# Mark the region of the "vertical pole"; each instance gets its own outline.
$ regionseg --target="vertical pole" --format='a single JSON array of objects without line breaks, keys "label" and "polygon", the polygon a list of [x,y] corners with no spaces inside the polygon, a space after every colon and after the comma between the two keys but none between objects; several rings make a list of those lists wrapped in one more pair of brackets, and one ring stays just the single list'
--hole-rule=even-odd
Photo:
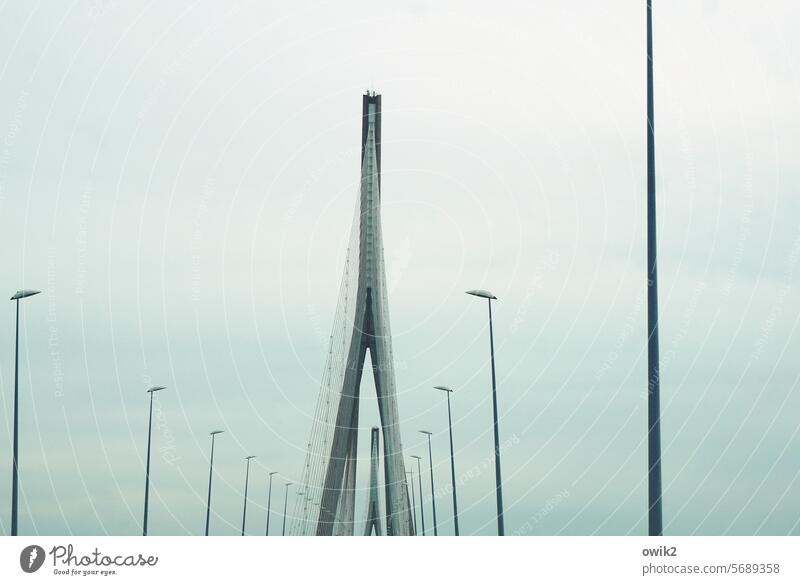
[{"label": "vertical pole", "polygon": [[410,482],[412,494],[412,500],[413,514],[412,518],[413,522],[414,532],[415,535],[419,535],[418,528],[417,508],[416,503],[416,494],[415,496],[416,489],[414,485],[413,476],[413,469],[406,473],[411,475],[411,480]]},{"label": "vertical pole", "polygon": [[658,323],[656,211],[656,195],[654,121],[653,54],[652,0],[647,0],[647,172],[647,213],[648,295],[648,449],[649,535],[654,536],[662,536],[662,497],[661,474],[660,416],[660,381]]},{"label": "vertical pole", "polygon": [[271,497],[273,478],[274,472],[269,474],[268,502],[267,511],[267,515],[266,530],[265,535],[269,537],[269,529],[271,509]]},{"label": "vertical pole", "polygon": [[288,499],[288,492],[289,486],[292,484],[287,484],[286,486],[285,493],[285,497],[283,517],[283,523],[282,536],[285,536],[286,524],[286,519]]},{"label": "vertical pole", "polygon": [[[303,528],[302,535],[308,535],[309,514],[310,508],[309,504],[312,500],[311,495],[306,491],[304,502],[303,521]],[[311,489],[308,486],[306,490]]]},{"label": "vertical pole", "polygon": [[501,475],[499,432],[495,365],[493,335],[493,325],[492,318],[491,299],[488,299],[489,311],[490,343],[492,383],[493,417],[495,452],[496,495],[497,505],[497,523],[499,536],[504,536],[504,528],[503,505]]},{"label": "vertical pole", "polygon": [[451,391],[446,392],[447,398],[449,435],[450,443],[451,465],[451,473],[453,496],[454,528],[455,536],[459,536],[458,509],[457,506],[456,479],[454,457],[454,451],[452,423],[450,399]]},{"label": "vertical pole", "polygon": [[418,477],[420,496],[420,510],[422,529],[422,534],[426,535],[424,516],[424,505],[423,488],[421,472],[421,459],[417,456],[418,470]]},{"label": "vertical pole", "polygon": [[246,520],[247,498],[249,479],[249,475],[250,459],[248,456],[246,466],[246,474],[244,494],[243,516],[242,525],[241,536],[245,535]]},{"label": "vertical pole", "polygon": [[149,475],[150,471],[151,449],[152,414],[153,408],[153,396],[154,392],[150,392],[149,418],[147,447],[146,464],[146,477],[144,501],[143,535],[146,536],[148,529],[148,514],[149,492]]},{"label": "vertical pole", "polygon": [[212,442],[210,462],[210,466],[208,488],[207,511],[205,529],[205,536],[209,536],[210,512],[211,490],[212,484],[213,464],[214,450],[215,438],[216,434],[212,434]]},{"label": "vertical pole", "polygon": [[14,388],[14,410],[13,433],[12,475],[12,499],[11,522],[11,535],[14,536],[18,535],[18,443],[19,439],[18,416],[18,404],[19,400],[18,383],[19,357],[19,303],[20,299],[16,299],[15,369]]},{"label": "vertical pole", "polygon": [[432,461],[431,434],[428,434],[429,452],[429,459],[430,471],[432,499],[433,518],[433,522],[434,536],[438,536],[437,519],[436,513],[434,481]]}]

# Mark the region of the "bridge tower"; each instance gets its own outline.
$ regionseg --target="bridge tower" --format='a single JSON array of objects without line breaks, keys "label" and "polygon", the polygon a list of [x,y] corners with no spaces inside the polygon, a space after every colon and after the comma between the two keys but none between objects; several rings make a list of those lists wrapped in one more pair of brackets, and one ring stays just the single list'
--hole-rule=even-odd
[{"label": "bridge tower", "polygon": [[327,393],[336,395],[335,424],[332,428],[332,437],[321,448],[327,451],[316,528],[316,535],[352,535],[354,531],[354,510],[360,386],[366,355],[369,351],[377,397],[381,431],[383,436],[383,458],[386,514],[385,523],[387,535],[410,535],[414,533],[401,441],[389,318],[381,222],[381,95],[367,91],[362,100],[361,166],[360,201],[353,227],[353,261],[346,269],[344,282],[350,273],[356,281],[354,298],[343,283],[344,304],[352,307],[345,319],[346,328],[334,355],[333,336],[328,368],[341,368],[341,375],[329,375]]}]

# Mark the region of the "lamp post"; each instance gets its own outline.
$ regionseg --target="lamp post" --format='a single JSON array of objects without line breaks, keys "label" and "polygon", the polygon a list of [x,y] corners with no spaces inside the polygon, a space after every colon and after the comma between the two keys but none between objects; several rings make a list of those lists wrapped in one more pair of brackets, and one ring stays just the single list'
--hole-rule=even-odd
[{"label": "lamp post", "polygon": [[653,54],[652,0],[647,0],[647,238],[648,272],[647,288],[648,296],[648,462],[649,536],[659,536],[663,534],[662,523],[661,446],[660,441],[660,383],[657,278],[656,198],[654,123]]},{"label": "lamp post", "polygon": [[267,509],[267,515],[266,530],[265,535],[269,537],[269,531],[271,508],[271,495],[272,489],[273,477],[277,472],[269,472],[268,504]]},{"label": "lamp post", "polygon": [[285,536],[286,524],[286,519],[288,499],[288,490],[291,485],[293,485],[292,482],[287,482],[285,485],[285,497],[283,517],[283,523],[282,536]]},{"label": "lamp post", "polygon": [[420,497],[420,512],[422,528],[422,535],[426,535],[424,517],[424,502],[422,482],[421,469],[421,456],[412,455],[411,457],[417,460],[418,472],[418,477]]},{"label": "lamp post", "polygon": [[411,476],[410,484],[411,484],[412,497],[413,517],[413,523],[414,531],[415,535],[419,535],[418,534],[417,509],[415,492],[416,490],[414,486],[413,470],[411,471],[406,471],[406,474]]},{"label": "lamp post", "polygon": [[150,462],[151,460],[151,438],[152,424],[153,402],[153,394],[166,388],[167,387],[157,386],[156,387],[152,387],[146,392],[150,394],[148,434],[147,446],[146,465],[146,475],[144,499],[143,532],[143,536],[146,536],[148,532],[148,519],[149,497]]},{"label": "lamp post", "polygon": [[257,456],[252,455],[245,457],[246,463],[246,473],[244,495],[243,515],[241,536],[245,536],[246,518],[247,502],[247,498],[249,479],[249,473],[250,461]]},{"label": "lamp post", "polygon": [[[300,492],[299,485],[296,489],[295,506],[295,510],[297,510],[299,506],[299,501],[302,496],[303,498],[303,504],[304,506],[306,501],[305,498],[305,492],[301,491]],[[303,529],[301,526],[299,529],[299,535],[303,535]],[[302,516],[302,509],[300,513]]]},{"label": "lamp post", "polygon": [[459,536],[458,509],[457,505],[456,478],[454,458],[454,450],[451,409],[450,397],[453,392],[451,388],[444,386],[434,386],[434,388],[445,392],[447,397],[448,417],[449,438],[450,442],[451,468],[451,472],[453,503],[454,525],[454,530],[455,536]]},{"label": "lamp post", "polygon": [[[300,485],[296,489],[295,506],[295,510],[297,510],[299,506],[299,499],[303,496],[303,504],[304,506],[306,501],[305,498],[305,492],[300,490]],[[301,528],[297,534],[303,536],[303,529]]]},{"label": "lamp post", "polygon": [[[313,507],[313,499],[310,493],[307,491],[305,496],[304,507],[303,516],[304,514],[303,523],[303,535],[307,535],[309,520],[308,514],[311,507]],[[308,505],[311,504],[311,506]]]},{"label": "lamp post", "polygon": [[19,414],[18,408],[19,402],[19,392],[18,388],[19,376],[19,300],[41,293],[41,291],[29,290],[19,290],[9,299],[16,302],[16,325],[15,348],[15,367],[14,390],[13,439],[12,464],[12,499],[11,522],[11,535],[14,536],[18,535],[18,458],[19,436],[19,424],[18,426]]},{"label": "lamp post", "polygon": [[210,435],[212,440],[210,462],[210,466],[208,488],[207,511],[205,529],[205,536],[209,535],[211,500],[213,469],[213,463],[215,440],[216,435],[225,432],[221,430],[211,431]]},{"label": "lamp post", "polygon": [[429,458],[432,500],[433,522],[434,536],[438,536],[437,517],[436,513],[434,479],[433,474],[432,458],[431,437],[432,433],[425,430],[420,430],[419,432],[427,436],[429,449]]},{"label": "lamp post", "polygon": [[467,291],[467,294],[488,300],[490,340],[491,369],[492,377],[493,424],[495,449],[496,500],[497,502],[497,516],[498,536],[504,536],[504,529],[502,489],[500,455],[499,432],[497,398],[495,365],[493,335],[492,310],[492,301],[498,298],[489,291],[476,289]]}]

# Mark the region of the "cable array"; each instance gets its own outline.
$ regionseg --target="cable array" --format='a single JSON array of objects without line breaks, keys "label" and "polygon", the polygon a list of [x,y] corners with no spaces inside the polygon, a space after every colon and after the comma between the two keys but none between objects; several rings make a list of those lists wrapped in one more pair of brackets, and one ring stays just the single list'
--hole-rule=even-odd
[{"label": "cable array", "polygon": [[293,509],[291,527],[289,533],[293,535],[307,535],[315,533],[327,465],[330,453],[336,419],[352,336],[355,316],[359,261],[360,202],[357,202],[355,209],[335,313],[311,429],[296,499]]}]

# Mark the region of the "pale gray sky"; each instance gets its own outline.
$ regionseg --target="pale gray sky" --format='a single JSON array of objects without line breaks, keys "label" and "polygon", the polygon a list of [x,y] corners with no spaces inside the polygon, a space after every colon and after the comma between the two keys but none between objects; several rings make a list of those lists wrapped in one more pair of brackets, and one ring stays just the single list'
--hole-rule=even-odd
[{"label": "pale gray sky", "polygon": [[[0,266],[7,297],[22,286],[46,292],[24,302],[21,365],[21,533],[136,534],[140,529],[149,384],[163,384],[154,436],[150,528],[152,534],[199,534],[203,528],[210,429],[228,429],[217,442],[214,533],[235,534],[239,529],[245,454],[258,454],[251,476],[250,531],[263,531],[267,468],[295,481],[300,472],[332,320],[358,185],[361,95],[368,87],[383,94],[383,215],[399,398],[406,452],[427,454],[419,428],[434,429],[435,478],[441,488],[449,481],[445,403],[432,384],[453,385],[462,533],[492,534],[494,523],[490,386],[485,306],[462,294],[467,288],[489,287],[501,298],[496,307],[497,358],[508,534],[641,534],[646,532],[645,209],[644,0],[585,2],[141,2],[6,2],[0,8]],[[798,81],[800,7],[794,2],[672,0],[655,5],[656,120],[658,162],[665,532],[675,534],[800,534],[800,386],[797,372],[800,243]],[[9,531],[14,305],[7,303],[0,340],[0,527]],[[437,499],[443,534],[453,531],[449,497]],[[362,408],[364,454],[377,411],[369,404]]]}]

